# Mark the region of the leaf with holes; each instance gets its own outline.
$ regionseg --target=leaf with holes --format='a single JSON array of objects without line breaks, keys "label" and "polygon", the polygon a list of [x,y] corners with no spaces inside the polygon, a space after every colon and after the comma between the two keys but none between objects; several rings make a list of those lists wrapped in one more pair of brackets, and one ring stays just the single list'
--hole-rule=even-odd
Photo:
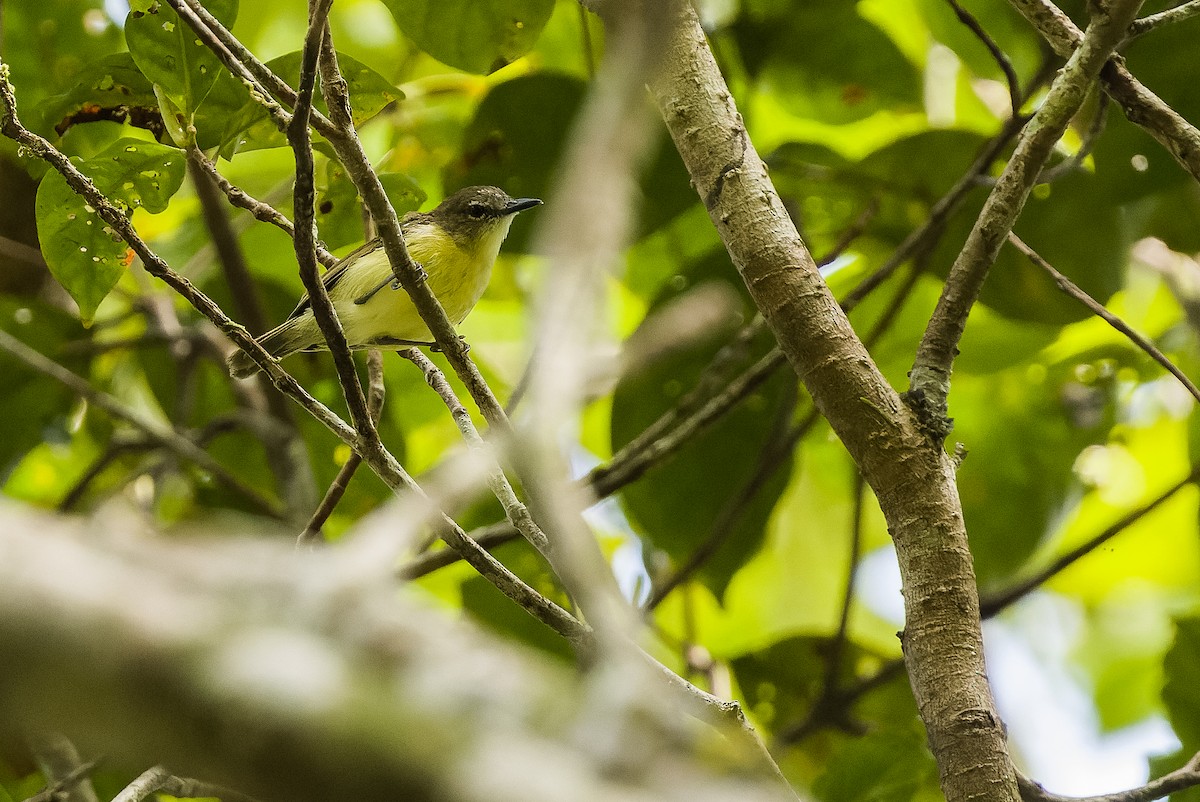
[{"label": "leaf with holes", "polygon": [[[185,115],[192,115],[211,89],[221,69],[219,61],[171,7],[156,0],[141,0],[132,4],[126,23],[125,32],[130,54],[144,75],[151,81],[160,86]],[[237,0],[206,0],[205,5],[208,11],[227,27],[231,26],[237,14]]]},{"label": "leaf with holes", "polygon": [[[47,175],[39,188],[36,203],[38,233],[43,253],[51,272],[79,304],[81,320],[89,324],[98,306],[116,284],[128,263],[126,243],[56,172]],[[141,207],[154,214],[165,210],[171,197],[181,186],[185,171],[184,157],[178,149],[140,140],[122,139],[92,159],[76,163],[102,193],[131,210]]]}]

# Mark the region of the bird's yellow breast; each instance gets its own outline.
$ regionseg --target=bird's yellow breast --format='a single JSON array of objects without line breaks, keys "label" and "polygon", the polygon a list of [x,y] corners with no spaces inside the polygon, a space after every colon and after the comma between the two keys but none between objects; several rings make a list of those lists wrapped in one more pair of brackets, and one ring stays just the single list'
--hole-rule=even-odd
[{"label": "bird's yellow breast", "polygon": [[[426,271],[428,286],[441,303],[452,323],[459,324],[475,305],[485,290],[502,242],[512,221],[510,216],[498,221],[494,228],[464,247],[439,226],[431,222],[405,221],[404,234],[410,255]],[[354,299],[360,298],[391,275],[391,269],[383,249],[378,247],[349,266],[330,294],[351,345],[364,345],[379,337],[427,342],[433,338],[404,290],[385,287],[364,304],[355,304]]]}]

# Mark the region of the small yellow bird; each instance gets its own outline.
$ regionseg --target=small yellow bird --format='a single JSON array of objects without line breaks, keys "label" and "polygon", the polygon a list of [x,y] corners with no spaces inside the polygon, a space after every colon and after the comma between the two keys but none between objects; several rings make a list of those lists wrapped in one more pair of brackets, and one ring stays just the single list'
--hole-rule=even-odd
[{"label": "small yellow bird", "polygon": [[[475,186],[457,191],[429,213],[408,213],[400,223],[410,256],[426,270],[428,285],[443,306],[451,322],[458,326],[475,305],[486,288],[496,258],[516,213],[543,203],[537,198],[513,198],[494,186]],[[432,336],[406,293],[396,282],[380,240],[376,237],[351,253],[321,278],[352,349],[432,344]],[[307,293],[284,323],[255,339],[278,360],[298,351],[325,351],[328,347],[313,314]],[[240,378],[254,374],[259,367],[240,349],[228,359],[231,375]]]}]

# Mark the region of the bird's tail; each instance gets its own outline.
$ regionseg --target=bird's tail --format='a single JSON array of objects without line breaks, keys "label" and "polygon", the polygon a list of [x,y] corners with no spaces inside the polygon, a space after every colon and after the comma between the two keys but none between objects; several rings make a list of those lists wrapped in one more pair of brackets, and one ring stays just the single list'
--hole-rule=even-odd
[{"label": "bird's tail", "polygon": [[[315,343],[309,334],[299,325],[305,317],[297,317],[289,319],[274,329],[255,339],[274,358],[281,359],[303,349],[312,347]],[[237,350],[228,358],[227,363],[231,374],[236,378],[245,378],[257,372],[259,368],[244,351]]]}]

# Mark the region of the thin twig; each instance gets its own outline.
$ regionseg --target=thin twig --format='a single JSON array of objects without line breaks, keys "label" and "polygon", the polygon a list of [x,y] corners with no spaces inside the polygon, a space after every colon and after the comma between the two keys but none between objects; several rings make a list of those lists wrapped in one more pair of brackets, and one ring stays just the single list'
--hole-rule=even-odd
[{"label": "thin twig", "polygon": [[1006,589],[988,596],[981,600],[981,615],[985,618],[990,618],[1043,585],[1049,580],[1080,560],[1162,505],[1184,488],[1200,480],[1200,465],[1186,477],[1146,504],[1128,513],[1100,532],[1054,560],[1044,568]]},{"label": "thin twig", "polygon": [[71,512],[83,498],[94,481],[114,462],[128,452],[153,448],[154,444],[149,438],[140,437],[132,440],[119,440],[114,438],[62,498],[57,507],[60,512]]},{"label": "thin twig", "polygon": [[[27,798],[22,802],[58,802],[63,799],[63,793],[68,791],[91,773],[98,766],[98,761],[94,760],[80,764],[62,778],[55,781],[33,796]],[[96,799],[93,791],[92,798]]]},{"label": "thin twig", "polygon": [[1011,111],[1014,118],[1020,117],[1021,99],[1020,83],[1014,66],[1009,58],[974,16],[961,6],[958,0],[946,0],[962,24],[966,26],[987,49],[1005,77],[1010,95]]},{"label": "thin twig", "polygon": [[144,772],[127,785],[113,798],[112,802],[141,802],[162,788],[171,774],[161,765],[155,766]]},{"label": "thin twig", "polygon": [[[422,373],[427,383],[443,401],[455,422],[465,442],[473,449],[484,449],[485,445],[468,412],[456,395],[445,375],[428,357],[417,348],[408,348],[397,352],[399,356],[413,363]],[[554,565],[553,553],[545,535],[537,525],[497,463],[488,480],[489,487],[502,505],[509,522],[528,541]]]},{"label": "thin twig", "polygon": [[1181,22],[1195,16],[1200,15],[1200,0],[1191,0],[1175,7],[1134,21],[1129,28],[1126,41],[1134,39],[1165,25]]},{"label": "thin twig", "polygon": [[860,472],[855,469],[854,475],[853,508],[850,532],[850,550],[845,587],[837,629],[830,643],[824,679],[822,686],[822,695],[836,691],[840,684],[840,678],[847,644],[850,616],[854,594],[854,581],[861,552],[866,486]]},{"label": "thin twig", "polygon": [[1039,184],[1049,183],[1078,170],[1093,148],[1099,137],[1103,132],[1106,124],[1110,100],[1106,93],[1098,93],[1097,106],[1092,120],[1084,134],[1079,148],[1068,158],[1057,164],[1044,168],[1038,179]]},{"label": "thin twig", "polygon": [[773,423],[752,474],[723,506],[713,523],[709,534],[692,552],[679,568],[656,586],[642,608],[643,614],[654,611],[670,593],[693,577],[697,571],[713,557],[733,533],[739,521],[772,476],[783,466],[796,444],[819,418],[819,414],[813,409],[802,423],[785,432],[795,410],[796,401],[794,385],[791,399],[780,408]]},{"label": "thin twig", "polygon": [[[272,225],[285,232],[289,238],[294,239],[295,233],[293,224],[287,217],[269,204],[253,197],[231,182],[219,172],[215,164],[206,157],[194,146],[190,146],[188,153],[192,164],[205,175],[224,193],[231,205],[249,212],[258,220]],[[339,260],[318,241],[316,244],[318,260],[329,269],[336,266]],[[252,329],[254,322],[248,320]]]},{"label": "thin twig", "polygon": [[1010,232],[1008,236],[1009,241],[1023,254],[1052,277],[1060,290],[1078,301],[1124,336],[1177,379],[1196,400],[1200,402],[1200,389],[1148,339],[1135,331],[1127,324],[1097,301],[1053,266],[1032,248],[1025,243],[1014,233]]},{"label": "thin twig", "polygon": [[[352,478],[362,461],[362,457],[356,452],[352,452],[347,460],[341,467],[322,500],[299,536],[297,542],[297,548],[315,545],[322,541],[322,527],[344,495]],[[381,416],[385,395],[382,355],[380,351],[373,349],[368,353],[368,409],[374,422],[377,426]]]},{"label": "thin twig", "polygon": [[1022,798],[1027,802],[1150,802],[1154,800],[1163,799],[1178,792],[1200,785],[1200,753],[1197,753],[1181,768],[1137,788],[1115,793],[1086,797],[1072,797],[1055,794],[1045,790],[1041,785],[1019,774],[1018,781]]},{"label": "thin twig", "polygon": [[1097,12],[1082,43],[1053,82],[1045,100],[1019,137],[1016,149],[984,205],[945,282],[935,310],[919,346],[910,376],[910,388],[905,397],[931,440],[941,444],[953,426],[946,413],[952,365],[968,314],[1006,237],[1018,217],[1047,159],[1127,28],[1143,0],[1115,0]]}]

